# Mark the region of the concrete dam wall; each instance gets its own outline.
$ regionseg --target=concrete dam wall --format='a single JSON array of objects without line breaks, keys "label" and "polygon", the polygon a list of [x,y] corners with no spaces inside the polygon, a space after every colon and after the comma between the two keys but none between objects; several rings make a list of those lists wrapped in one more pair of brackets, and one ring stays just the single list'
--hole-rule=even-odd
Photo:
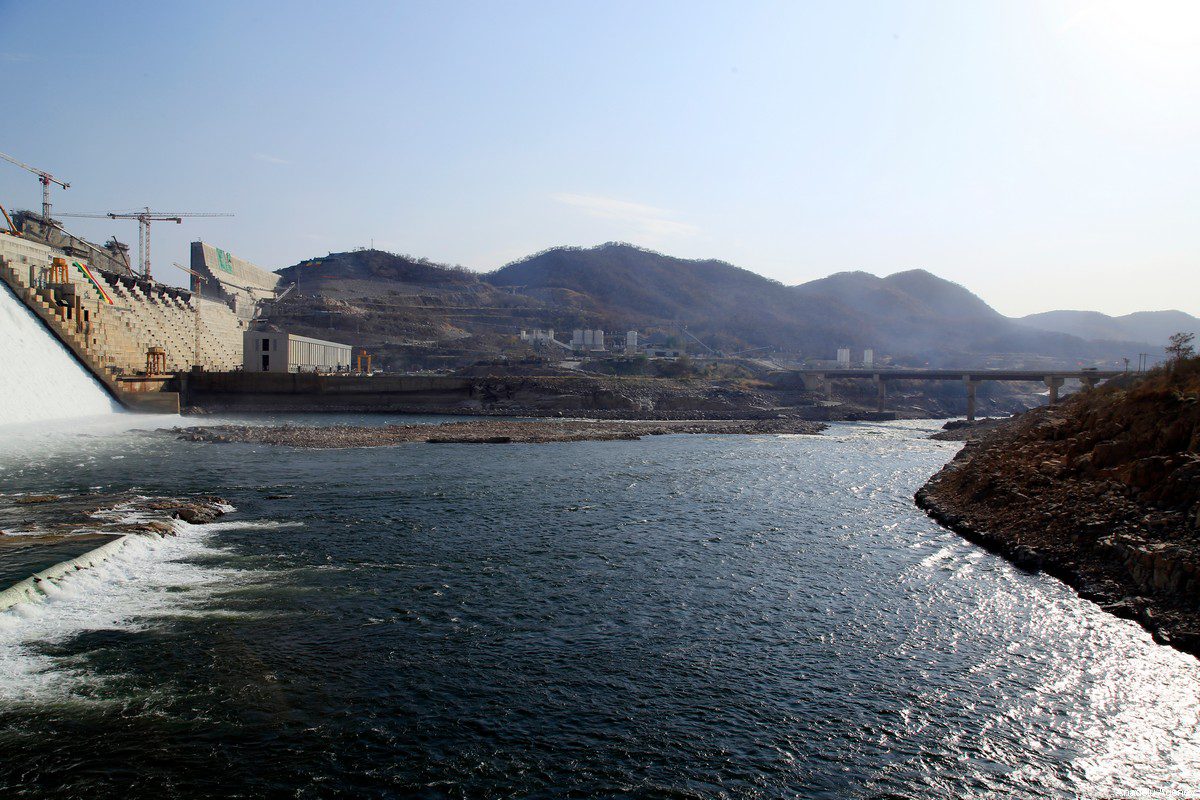
[{"label": "concrete dam wall", "polygon": [[0,355],[0,427],[15,424],[112,414],[120,409],[105,387],[101,385],[51,333],[38,318],[4,283],[0,281],[0,329],[4,334]]},{"label": "concrete dam wall", "polygon": [[[207,370],[233,370],[242,363],[242,338],[251,321],[239,318],[230,306],[222,302],[203,299],[193,293],[128,274],[119,274],[96,268],[83,259],[27,238],[0,233],[0,280],[12,300],[25,306],[35,322],[40,320],[42,331],[57,339],[62,350],[123,405],[134,410],[178,413],[180,396],[173,389],[174,375],[198,365]],[[15,366],[6,373],[23,382],[37,368],[30,362]],[[42,392],[58,388],[60,383],[42,374]],[[0,330],[6,334],[14,322],[6,318]],[[15,392],[15,383],[9,381],[6,391]]]}]

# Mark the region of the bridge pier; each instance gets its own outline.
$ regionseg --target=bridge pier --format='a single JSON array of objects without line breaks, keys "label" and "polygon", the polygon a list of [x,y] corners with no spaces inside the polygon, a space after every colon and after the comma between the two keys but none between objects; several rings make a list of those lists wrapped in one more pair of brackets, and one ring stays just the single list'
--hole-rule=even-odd
[{"label": "bridge pier", "polygon": [[825,372],[805,372],[803,375],[804,386],[807,391],[823,391],[826,400],[832,400],[832,388],[831,381]]},{"label": "bridge pier", "polygon": [[975,421],[976,416],[977,388],[979,384],[979,380],[972,380],[971,376],[963,376],[963,380],[967,393],[967,419],[969,423]]},{"label": "bridge pier", "polygon": [[881,412],[884,410],[887,394],[886,385],[886,381],[882,375],[876,373],[875,378],[877,389],[877,411]]},{"label": "bridge pier", "polygon": [[1055,405],[1058,401],[1058,389],[1064,384],[1064,378],[1050,376],[1046,376],[1043,381],[1049,390],[1049,405]]}]

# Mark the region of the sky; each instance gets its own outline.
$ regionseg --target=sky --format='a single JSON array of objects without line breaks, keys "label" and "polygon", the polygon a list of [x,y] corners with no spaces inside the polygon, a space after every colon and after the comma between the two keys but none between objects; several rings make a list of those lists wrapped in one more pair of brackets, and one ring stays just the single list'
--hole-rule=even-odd
[{"label": "sky", "polygon": [[[0,1],[0,69],[4,77],[0,150],[71,182],[52,194],[56,212],[129,211],[232,212],[233,218],[195,218],[151,227],[155,277],[182,285],[189,242],[200,237],[271,270],[330,252],[370,246],[487,271],[547,247],[625,241],[686,258],[718,258],[792,285],[848,269],[882,274],[920,267],[964,285],[1009,316],[1070,307],[1114,314],[1173,308],[1200,315],[1200,3],[1195,0],[947,0],[943,2],[581,2],[342,2],[77,3]],[[0,205],[40,209],[37,178],[0,161]],[[136,222],[64,218],[71,230],[100,241],[113,234],[137,248]]]}]

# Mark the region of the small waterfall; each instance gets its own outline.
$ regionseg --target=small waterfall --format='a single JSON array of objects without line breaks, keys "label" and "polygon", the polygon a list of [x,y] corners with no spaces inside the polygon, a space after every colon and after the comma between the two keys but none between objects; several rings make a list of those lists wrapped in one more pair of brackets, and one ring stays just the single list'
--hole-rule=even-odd
[{"label": "small waterfall", "polygon": [[119,407],[101,385],[43,325],[36,315],[21,302],[6,285],[0,282],[0,426],[22,423],[110,414],[119,411]]}]

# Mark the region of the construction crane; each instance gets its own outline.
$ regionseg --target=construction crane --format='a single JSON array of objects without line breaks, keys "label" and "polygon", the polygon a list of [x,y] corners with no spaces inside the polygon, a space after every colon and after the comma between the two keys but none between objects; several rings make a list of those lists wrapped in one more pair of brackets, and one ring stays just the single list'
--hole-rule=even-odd
[{"label": "construction crane", "polygon": [[64,213],[59,216],[70,217],[123,219],[133,219],[139,222],[139,267],[142,277],[151,280],[150,241],[150,223],[157,221],[172,221],[180,225],[183,217],[233,217],[233,213],[181,212],[157,212],[146,207],[139,212],[109,212],[102,214],[78,213]]},{"label": "construction crane", "polygon": [[70,184],[55,177],[49,173],[26,164],[0,151],[1,158],[36,175],[43,188],[42,217],[44,224],[48,227],[52,224],[51,215],[50,187],[52,183],[60,186],[65,189],[69,188]]}]

